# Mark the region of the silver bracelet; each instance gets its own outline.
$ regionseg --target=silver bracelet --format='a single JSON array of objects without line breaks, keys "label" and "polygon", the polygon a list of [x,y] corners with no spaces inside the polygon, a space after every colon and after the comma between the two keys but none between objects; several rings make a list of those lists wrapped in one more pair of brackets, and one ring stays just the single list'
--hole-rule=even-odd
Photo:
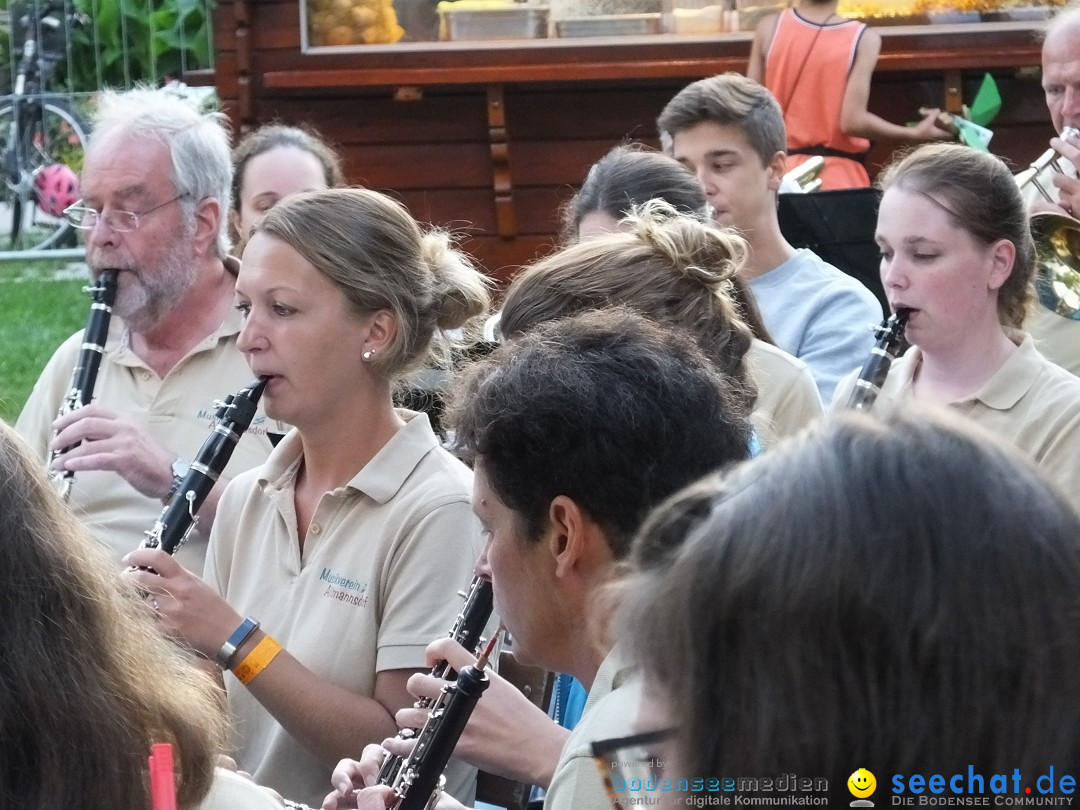
[{"label": "silver bracelet", "polygon": [[231,669],[232,660],[237,650],[261,624],[256,619],[246,618],[222,645],[215,658],[217,663],[222,670],[227,671]]}]

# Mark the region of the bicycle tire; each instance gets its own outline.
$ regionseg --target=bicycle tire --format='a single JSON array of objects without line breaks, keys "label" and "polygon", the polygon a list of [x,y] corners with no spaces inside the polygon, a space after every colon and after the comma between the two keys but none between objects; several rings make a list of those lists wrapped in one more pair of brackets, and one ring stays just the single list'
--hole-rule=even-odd
[{"label": "bicycle tire", "polygon": [[77,245],[77,230],[61,217],[52,217],[39,209],[33,183],[39,171],[55,163],[66,163],[77,175],[81,170],[89,129],[85,121],[64,96],[53,94],[39,94],[22,100],[26,106],[14,148],[20,150],[17,156],[10,154],[9,138],[14,107],[9,98],[0,102],[0,153],[3,157],[4,181],[0,187],[0,225],[7,233],[7,251],[43,250]]}]

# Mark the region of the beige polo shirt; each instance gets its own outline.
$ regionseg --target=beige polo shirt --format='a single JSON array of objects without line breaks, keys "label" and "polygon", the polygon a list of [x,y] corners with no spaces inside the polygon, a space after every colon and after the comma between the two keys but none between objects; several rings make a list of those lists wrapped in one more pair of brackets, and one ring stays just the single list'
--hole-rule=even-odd
[{"label": "beige polo shirt", "polygon": [[[215,402],[237,392],[254,378],[236,342],[242,323],[241,314],[231,308],[221,326],[197,345],[162,379],[131,350],[129,331],[120,319],[112,320],[94,391],[94,401],[115,411],[132,415],[165,448],[189,461],[194,458],[214,426]],[[137,548],[163,510],[160,500],[142,495],[117,474],[106,470],[77,473],[69,500],[72,509],[117,560]],[[48,361],[16,423],[16,429],[27,439],[45,464],[49,457],[48,444],[54,434],[51,425],[67,393],[82,344],[82,331],[65,341]],[[248,431],[241,437],[223,474],[230,477],[264,463],[272,447],[266,430],[281,431],[284,427],[268,421],[260,407]],[[192,571],[202,570],[207,538],[195,528],[176,558]]]},{"label": "beige polo shirt", "polygon": [[232,771],[216,768],[213,782],[209,793],[197,806],[196,810],[281,810],[282,805],[269,790],[257,785],[251,780]]},{"label": "beige polo shirt", "polygon": [[[372,697],[378,671],[405,668],[424,669],[424,647],[450,630],[463,602],[457,592],[467,586],[482,546],[480,528],[470,508],[471,471],[440,446],[425,414],[398,410],[407,423],[346,486],[324,494],[315,509],[301,554],[294,504],[294,484],[301,461],[302,440],[298,431],[289,432],[262,468],[242,474],[229,485],[219,504],[203,578],[243,615],[253,617],[297,659],[324,680],[356,694]],[[226,675],[228,704],[235,718],[237,758],[240,768],[286,797],[318,807],[330,789],[330,774],[336,762],[323,762],[297,743],[234,676]],[[461,778],[447,788],[455,795],[472,795]],[[368,743],[382,741],[356,737],[356,755]]]},{"label": "beige polo shirt", "polygon": [[755,338],[746,356],[753,377],[758,387],[758,398],[751,419],[763,448],[769,448],[783,438],[794,434],[823,416],[823,407],[815,380],[806,363],[777,347]]},{"label": "beige polo shirt", "polygon": [[1025,330],[1031,334],[1040,353],[1049,360],[1075,375],[1080,375],[1080,320],[1073,320],[1057,314],[1037,302],[1025,324]]},{"label": "beige polo shirt", "polygon": [[640,695],[640,683],[632,677],[634,668],[628,664],[624,654],[617,645],[605,658],[598,670],[579,720],[564,745],[544,799],[544,810],[610,810],[612,806],[591,752],[591,744],[597,741],[635,734],[634,726]]},{"label": "beige polo shirt", "polygon": [[[950,403],[947,407],[963,415],[1016,447],[1032,459],[1075,507],[1080,507],[1080,379],[1047,360],[1038,351],[1031,336],[1021,332],[1022,340],[1017,349],[979,391],[967,399]],[[915,346],[894,362],[873,410],[887,412],[902,406],[904,401],[911,398],[913,378],[921,363],[921,351]],[[845,403],[857,377],[856,373],[844,380],[833,403]]]}]

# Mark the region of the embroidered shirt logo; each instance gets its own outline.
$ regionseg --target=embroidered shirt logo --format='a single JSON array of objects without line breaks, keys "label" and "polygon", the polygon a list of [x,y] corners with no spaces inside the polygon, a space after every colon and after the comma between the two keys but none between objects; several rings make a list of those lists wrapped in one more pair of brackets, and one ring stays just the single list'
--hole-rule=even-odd
[{"label": "embroidered shirt logo", "polygon": [[334,572],[328,568],[323,568],[319,579],[329,584],[323,596],[329,598],[359,607],[366,607],[369,599],[367,592],[368,583],[359,581]]}]

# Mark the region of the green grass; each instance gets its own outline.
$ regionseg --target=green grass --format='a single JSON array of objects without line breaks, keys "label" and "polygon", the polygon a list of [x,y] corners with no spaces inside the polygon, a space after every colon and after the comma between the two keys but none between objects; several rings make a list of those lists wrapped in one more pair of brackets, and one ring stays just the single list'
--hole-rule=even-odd
[{"label": "green grass", "polygon": [[85,277],[71,278],[72,273],[62,272],[64,263],[42,262],[22,264],[0,262],[0,418],[10,423],[14,422],[46,362],[62,341],[84,326],[89,312],[89,300],[82,290],[86,283]]}]

